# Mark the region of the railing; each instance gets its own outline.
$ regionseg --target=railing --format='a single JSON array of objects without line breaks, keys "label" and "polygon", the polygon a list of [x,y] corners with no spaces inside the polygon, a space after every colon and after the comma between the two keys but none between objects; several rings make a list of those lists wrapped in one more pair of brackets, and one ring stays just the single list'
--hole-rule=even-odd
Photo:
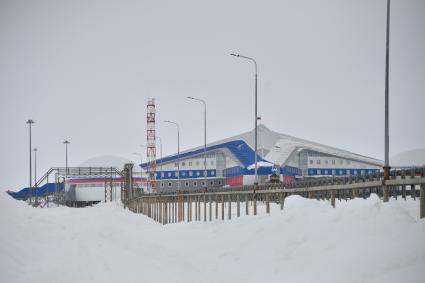
[{"label": "railing", "polygon": [[[125,204],[133,212],[143,214],[162,224],[174,223],[186,221],[201,221],[202,216],[204,221],[213,220],[213,203],[215,203],[215,219],[219,219],[219,205],[221,209],[221,219],[225,220],[225,207],[227,203],[227,217],[230,221],[232,215],[232,204],[236,204],[236,217],[240,216],[241,203],[245,205],[245,213],[257,215],[257,202],[263,202],[266,206],[266,213],[270,213],[270,203],[280,204],[280,209],[283,210],[285,198],[291,195],[299,195],[303,197],[329,200],[332,206],[335,207],[335,199],[351,199],[360,197],[367,198],[374,192],[386,202],[391,198],[401,196],[405,199],[409,194],[413,199],[420,198],[420,218],[425,218],[425,188],[424,167],[398,170],[392,170],[391,180],[383,180],[382,174],[373,174],[350,177],[322,178],[298,181],[291,184],[267,184],[256,187],[252,186],[245,186],[234,188],[223,188],[205,191],[173,192],[150,194],[143,194],[127,200]],[[419,194],[415,186],[419,186]],[[204,212],[201,213],[201,206]]]}]

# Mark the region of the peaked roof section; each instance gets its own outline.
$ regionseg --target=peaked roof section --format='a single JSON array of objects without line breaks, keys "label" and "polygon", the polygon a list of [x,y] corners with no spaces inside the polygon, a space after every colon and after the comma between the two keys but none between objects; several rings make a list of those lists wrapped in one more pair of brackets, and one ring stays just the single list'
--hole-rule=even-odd
[{"label": "peaked roof section", "polygon": [[[267,161],[280,165],[284,164],[294,151],[302,149],[306,149],[316,151],[338,157],[364,162],[378,166],[382,166],[382,161],[364,156],[352,153],[348,151],[324,145],[272,131],[262,124],[258,125],[258,161]],[[207,151],[211,151],[223,148],[229,149],[242,164],[246,167],[254,163],[254,130],[253,130],[218,141],[207,144]],[[194,155],[202,154],[204,149],[203,145],[195,148],[181,152],[180,159]],[[177,159],[177,155],[172,155],[157,160],[157,164],[173,161]],[[259,155],[263,152],[259,149],[266,149],[265,157]],[[146,167],[146,162],[141,165]]]}]

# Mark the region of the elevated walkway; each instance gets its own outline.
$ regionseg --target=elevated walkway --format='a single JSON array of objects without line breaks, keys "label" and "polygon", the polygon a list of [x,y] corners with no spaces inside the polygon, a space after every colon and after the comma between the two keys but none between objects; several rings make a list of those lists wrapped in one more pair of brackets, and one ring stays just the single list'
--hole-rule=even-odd
[{"label": "elevated walkway", "polygon": [[26,200],[30,197],[43,197],[54,193],[61,192],[64,190],[64,184],[62,183],[47,183],[40,187],[33,187],[31,191],[28,187],[24,188],[17,192],[9,191],[7,193],[17,200]]}]

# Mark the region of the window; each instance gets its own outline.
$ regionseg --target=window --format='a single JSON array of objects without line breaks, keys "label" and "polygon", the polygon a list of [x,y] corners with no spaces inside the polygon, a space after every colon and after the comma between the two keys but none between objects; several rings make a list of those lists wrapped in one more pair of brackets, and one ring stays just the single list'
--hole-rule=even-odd
[{"label": "window", "polygon": [[332,175],[335,175],[336,174],[336,170],[333,169],[332,171]]},{"label": "window", "polygon": [[219,180],[218,183],[218,185],[221,185],[221,180]]},{"label": "window", "polygon": [[317,174],[320,175],[321,175],[321,170],[319,170],[321,169],[317,170]]},{"label": "window", "polygon": [[182,167],[183,167],[187,164],[185,162],[182,162]]},{"label": "window", "polygon": [[347,176],[348,175],[350,175],[350,170],[348,168],[346,171]]},{"label": "window", "polygon": [[202,186],[205,186],[205,182],[203,180],[201,183]]},{"label": "window", "polygon": [[161,187],[164,187],[164,183],[162,181],[161,183]]},{"label": "window", "polygon": [[199,164],[199,161],[196,161],[196,166],[199,166],[200,162]]},{"label": "window", "polygon": [[183,177],[186,175],[186,172],[184,171],[181,173]]},{"label": "window", "polygon": [[214,176],[215,174],[215,172],[213,171],[211,171],[211,175]]},{"label": "window", "polygon": [[188,187],[189,186],[189,182],[185,182],[185,186]]},{"label": "window", "polygon": [[363,170],[361,170],[361,174],[364,175],[365,173],[365,171]]},{"label": "window", "polygon": [[326,164],[328,164],[328,160],[326,158],[325,163]]},{"label": "window", "polygon": [[343,173],[343,171],[341,170],[339,170],[339,174],[342,175]]},{"label": "window", "polygon": [[172,183],[170,181],[168,184],[168,187],[171,187],[172,185]]},{"label": "window", "polygon": [[196,173],[197,176],[200,176],[200,172],[198,170]]},{"label": "window", "polygon": [[171,177],[171,172],[168,172],[168,177]]},{"label": "window", "polygon": [[357,175],[358,174],[357,170],[354,170],[354,175]]},{"label": "window", "polygon": [[197,186],[197,182],[195,180],[193,183],[194,188],[195,187]]},{"label": "window", "polygon": [[189,171],[189,176],[192,177],[193,175],[193,171]]},{"label": "window", "polygon": [[340,164],[342,165],[343,164],[343,160],[340,160]]},{"label": "window", "polygon": [[176,162],[175,165],[175,167],[178,167],[178,162]]},{"label": "window", "polygon": [[328,174],[328,170],[325,170],[324,173],[326,176]]},{"label": "window", "polygon": [[176,177],[178,177],[178,172],[175,172],[174,175]]},{"label": "window", "polygon": [[190,161],[188,166],[192,166],[192,162]]},{"label": "window", "polygon": [[335,165],[335,160],[333,158],[332,163],[332,165]]},{"label": "window", "polygon": [[316,164],[320,164],[321,163],[319,158],[316,162]]},{"label": "window", "polygon": [[347,166],[348,165],[351,163],[348,159],[346,162]]},{"label": "window", "polygon": [[212,161],[211,160],[210,165],[214,165],[214,161]]},{"label": "window", "polygon": [[161,172],[161,176],[162,178],[166,175],[165,174],[164,172]]},{"label": "window", "polygon": [[310,160],[310,164],[312,165],[313,164],[313,160]]}]

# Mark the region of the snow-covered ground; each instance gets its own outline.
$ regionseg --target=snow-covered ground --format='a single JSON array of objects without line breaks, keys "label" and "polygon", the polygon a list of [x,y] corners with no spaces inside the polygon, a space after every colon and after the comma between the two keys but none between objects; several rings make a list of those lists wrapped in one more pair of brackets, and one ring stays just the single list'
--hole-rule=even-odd
[{"label": "snow-covered ground", "polygon": [[103,204],[93,207],[77,209],[63,207],[44,209],[28,207],[25,203],[13,200],[3,191],[0,195],[0,282],[424,282],[425,258],[425,220],[419,220],[419,201],[392,200],[384,204],[375,195],[367,200],[358,199],[348,202],[337,202],[337,208],[333,210],[328,202],[304,199],[294,196],[287,198],[284,212],[280,211],[278,206],[273,206],[270,216],[264,213],[264,207],[259,207],[259,216],[246,216],[228,221],[217,220],[210,223],[197,222],[174,224],[162,226],[143,216],[131,213],[115,203]]}]

